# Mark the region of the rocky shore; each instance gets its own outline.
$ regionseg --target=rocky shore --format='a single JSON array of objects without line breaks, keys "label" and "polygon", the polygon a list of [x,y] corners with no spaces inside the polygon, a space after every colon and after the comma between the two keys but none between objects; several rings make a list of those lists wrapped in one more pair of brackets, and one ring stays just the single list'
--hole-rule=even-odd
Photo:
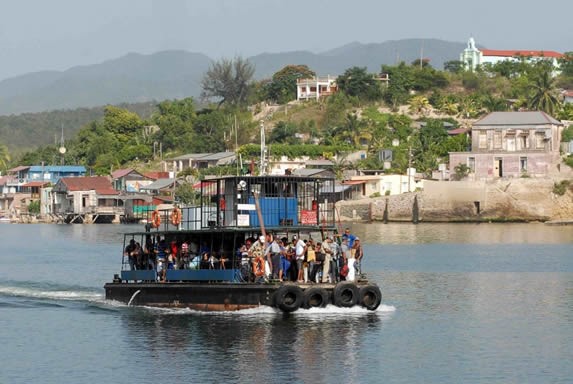
[{"label": "rocky shore", "polygon": [[404,194],[337,202],[337,211],[342,221],[436,222],[532,222],[536,221],[567,224],[573,223],[573,193],[569,187],[562,196],[554,193],[555,179],[531,179],[523,178],[482,182],[425,182],[423,191]]}]

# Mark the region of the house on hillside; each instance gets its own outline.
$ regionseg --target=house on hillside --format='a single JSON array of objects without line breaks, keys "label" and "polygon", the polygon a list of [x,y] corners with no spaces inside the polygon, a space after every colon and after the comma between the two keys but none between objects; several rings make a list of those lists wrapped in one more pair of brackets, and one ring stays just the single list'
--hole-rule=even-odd
[{"label": "house on hillside", "polygon": [[557,120],[543,112],[493,112],[473,124],[471,134],[471,152],[451,152],[449,164],[451,175],[458,164],[466,164],[470,171],[470,178],[481,180],[504,177],[537,176],[545,176],[556,169],[560,161],[560,155],[559,151],[563,124]]},{"label": "house on hillside", "polygon": [[164,171],[175,172],[175,175],[169,176],[172,177],[184,170],[189,168],[194,169],[201,169],[232,164],[236,161],[236,154],[233,152],[220,152],[216,153],[204,153],[188,154],[176,157],[172,159],[166,160],[162,163]]},{"label": "house on hillside", "polygon": [[69,223],[119,222],[124,213],[123,201],[120,196],[118,191],[113,188],[111,182],[107,177],[98,176],[96,177],[68,177],[60,178],[52,190],[52,207],[51,212]]},{"label": "house on hillside", "polygon": [[547,50],[504,50],[478,49],[474,39],[470,38],[466,47],[460,55],[460,60],[463,64],[466,70],[474,71],[479,66],[487,63],[491,64],[495,64],[506,60],[517,61],[525,57],[528,60],[548,60],[552,62],[554,69],[559,67],[558,59],[562,58],[563,54],[555,51]]},{"label": "house on hillside", "polygon": [[322,97],[330,95],[337,91],[336,81],[336,77],[331,77],[330,75],[325,77],[318,77],[303,79],[297,79],[297,100],[318,100]]}]

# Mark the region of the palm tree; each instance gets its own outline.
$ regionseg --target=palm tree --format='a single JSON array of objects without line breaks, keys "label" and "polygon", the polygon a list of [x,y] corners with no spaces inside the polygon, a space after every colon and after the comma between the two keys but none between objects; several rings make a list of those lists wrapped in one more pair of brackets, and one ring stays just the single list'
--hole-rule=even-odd
[{"label": "palm tree", "polygon": [[0,143],[0,170],[6,170],[8,163],[10,160],[10,156],[7,148],[4,144]]},{"label": "palm tree", "polygon": [[555,81],[552,75],[551,70],[545,69],[536,76],[533,83],[531,85],[531,91],[528,103],[529,109],[543,111],[551,115],[558,111],[560,105],[560,101],[556,93],[556,89],[554,83]]},{"label": "palm tree", "polygon": [[423,96],[415,96],[411,98],[409,102],[410,106],[409,108],[411,112],[419,114],[425,115],[426,113],[430,108],[430,104],[427,98]]}]

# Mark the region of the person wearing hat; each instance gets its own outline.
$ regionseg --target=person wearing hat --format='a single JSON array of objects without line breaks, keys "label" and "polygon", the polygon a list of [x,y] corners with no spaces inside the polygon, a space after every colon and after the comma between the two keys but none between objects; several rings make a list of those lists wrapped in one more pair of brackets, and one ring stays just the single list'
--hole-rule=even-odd
[{"label": "person wearing hat", "polygon": [[361,263],[363,259],[363,250],[360,239],[359,237],[355,237],[354,242],[354,244],[352,248],[354,251],[354,256],[356,260],[355,264],[356,270],[359,275],[362,274],[361,269]]}]

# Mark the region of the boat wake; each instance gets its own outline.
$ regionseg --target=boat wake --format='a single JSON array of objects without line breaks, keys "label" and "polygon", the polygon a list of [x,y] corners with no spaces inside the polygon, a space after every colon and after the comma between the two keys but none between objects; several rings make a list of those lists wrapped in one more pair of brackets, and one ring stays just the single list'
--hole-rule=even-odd
[{"label": "boat wake", "polygon": [[[239,315],[243,316],[278,315],[284,315],[284,313],[278,309],[273,307],[263,306],[256,308],[246,309],[235,311],[199,311],[186,308],[161,308],[144,306],[138,308],[143,308],[147,311],[153,313],[175,315],[191,315],[189,314],[204,316],[234,316]],[[389,316],[397,310],[394,306],[381,304],[374,312],[360,306],[356,306],[349,308],[345,308],[329,305],[323,308],[300,309],[290,314],[296,316],[322,317],[329,316],[352,315],[368,315],[377,314],[375,315]]]},{"label": "boat wake", "polygon": [[51,288],[47,287],[7,285],[0,286],[0,296],[16,297],[37,299],[65,301],[76,301],[99,302],[104,301],[103,293],[90,290],[77,289],[77,287],[71,288],[55,287]]}]

